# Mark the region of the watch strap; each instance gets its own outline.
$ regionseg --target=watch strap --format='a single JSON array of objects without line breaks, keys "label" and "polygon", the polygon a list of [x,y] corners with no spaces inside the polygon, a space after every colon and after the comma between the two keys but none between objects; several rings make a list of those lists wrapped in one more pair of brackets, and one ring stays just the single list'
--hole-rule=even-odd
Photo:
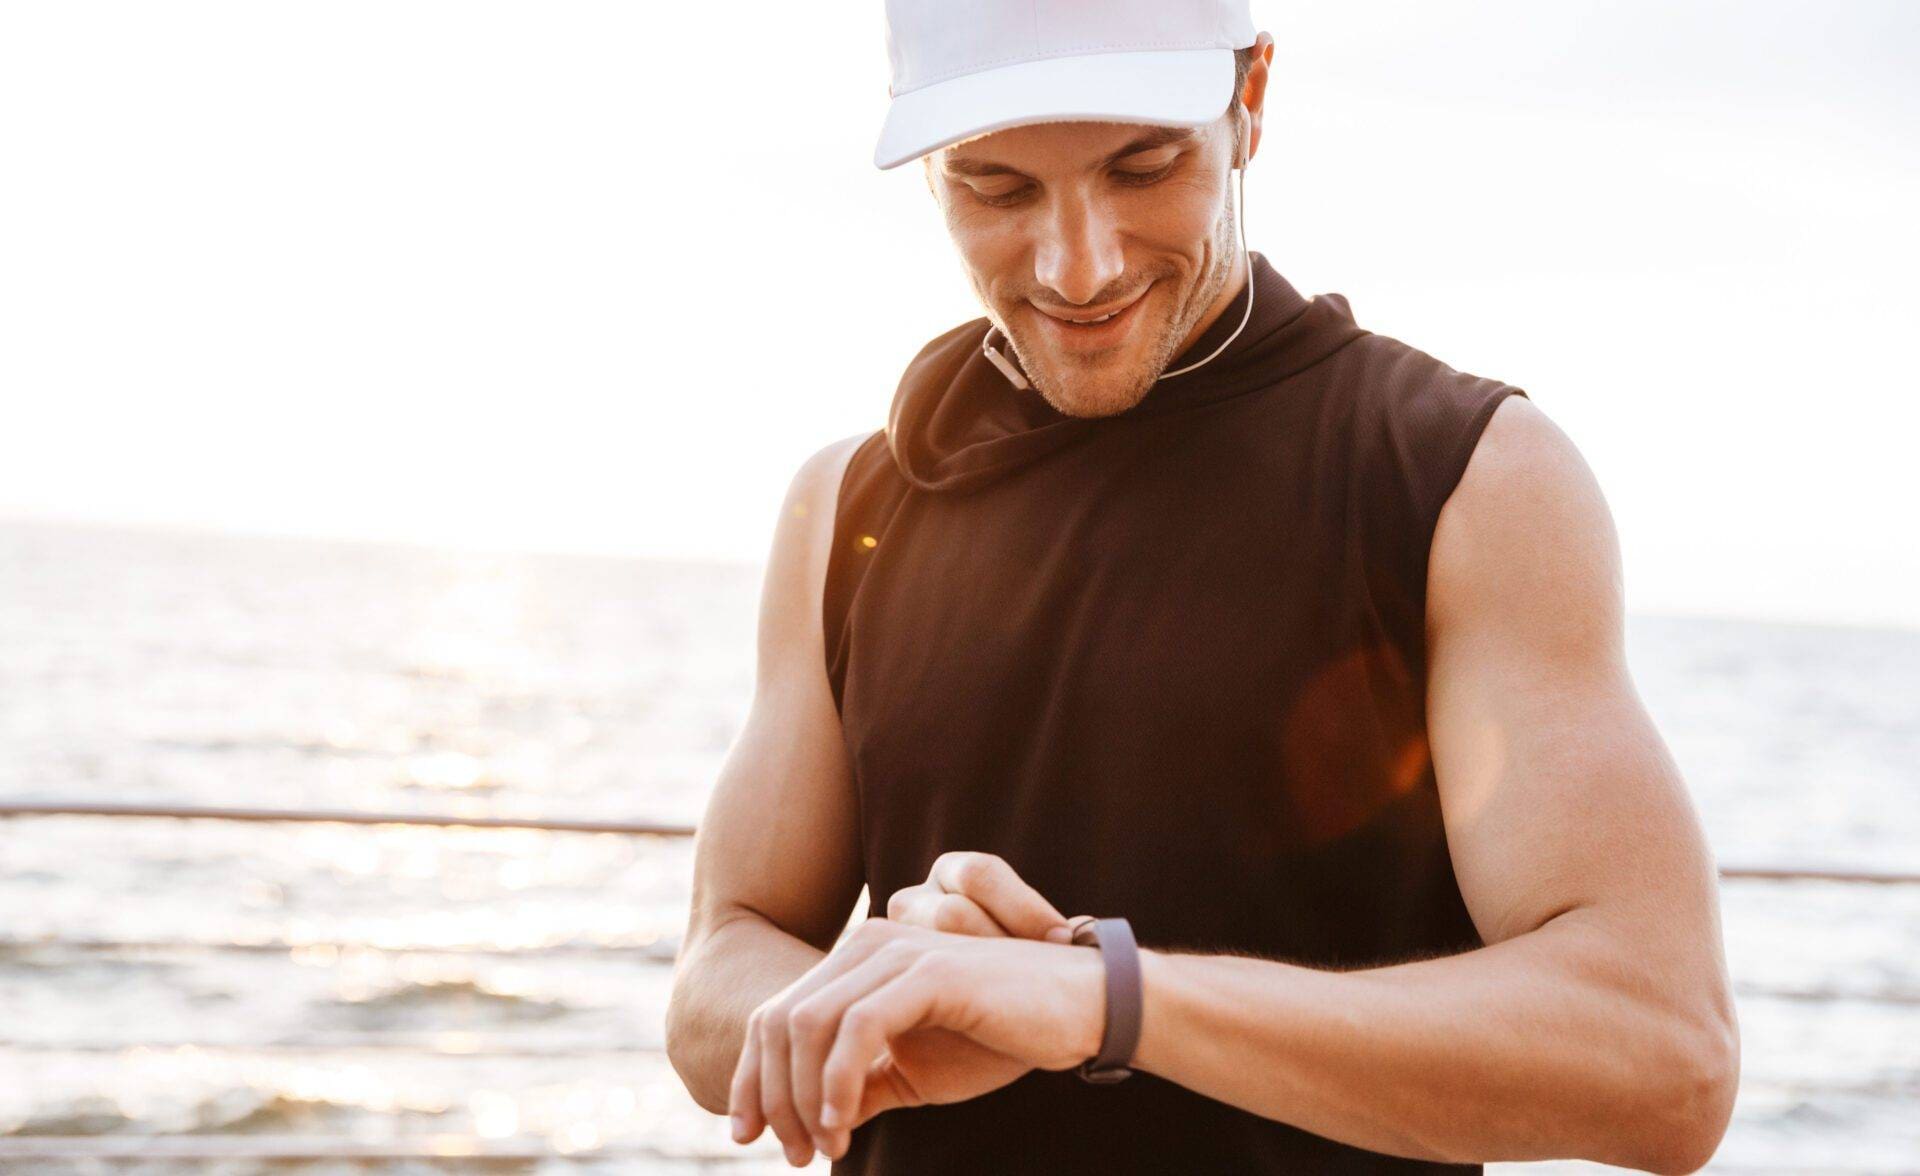
[{"label": "watch strap", "polygon": [[1078,1066],[1076,1072],[1087,1083],[1114,1084],[1133,1074],[1129,1066],[1139,1040],[1143,1007],[1142,977],[1137,942],[1127,919],[1113,917],[1083,920],[1073,931],[1073,944],[1098,946],[1105,968],[1105,1010],[1102,1040],[1098,1053]]}]

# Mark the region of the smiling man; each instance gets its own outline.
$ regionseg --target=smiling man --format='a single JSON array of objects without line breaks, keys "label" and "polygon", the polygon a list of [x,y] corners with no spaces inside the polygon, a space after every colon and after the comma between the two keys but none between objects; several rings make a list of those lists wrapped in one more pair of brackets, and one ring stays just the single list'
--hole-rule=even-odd
[{"label": "smiling man", "polygon": [[[1730,1116],[1740,1057],[1720,934],[1713,863],[1685,788],[1627,673],[1618,544],[1604,499],[1575,447],[1523,392],[1361,327],[1340,295],[1302,296],[1246,239],[1237,190],[1258,150],[1272,49],[1241,0],[890,0],[893,96],[874,162],[885,169],[918,159],[985,314],[926,342],[898,383],[886,427],[825,447],[793,479],[767,567],[753,708],[716,786],[696,844],[693,904],[667,1017],[668,1055],[700,1106],[731,1115],[742,1143],[771,1130],[796,1166],[824,1152],[846,1173],[1475,1172],[1484,1161],[1576,1157],[1658,1172],[1695,1171],[1713,1154]],[[863,883],[865,918],[846,930]]]}]

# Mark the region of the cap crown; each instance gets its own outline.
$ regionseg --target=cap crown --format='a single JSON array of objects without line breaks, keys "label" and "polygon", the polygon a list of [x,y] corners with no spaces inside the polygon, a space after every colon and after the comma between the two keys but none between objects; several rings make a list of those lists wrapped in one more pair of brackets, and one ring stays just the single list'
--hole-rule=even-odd
[{"label": "cap crown", "polygon": [[1253,44],[1256,34],[1247,0],[886,0],[887,40],[891,71],[890,95],[896,96],[955,77],[1004,66],[1055,57],[1151,50],[1238,48]]}]

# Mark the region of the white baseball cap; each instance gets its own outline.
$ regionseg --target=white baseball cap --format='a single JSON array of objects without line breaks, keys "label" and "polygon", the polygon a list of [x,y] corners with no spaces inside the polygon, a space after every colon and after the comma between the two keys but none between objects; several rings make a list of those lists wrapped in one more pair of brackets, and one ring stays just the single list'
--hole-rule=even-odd
[{"label": "white baseball cap", "polygon": [[1061,120],[1090,120],[1182,126],[1204,125],[1223,115],[1233,97],[1234,50],[1252,45],[1257,37],[1247,0],[886,0],[887,39],[891,68],[890,104],[873,159],[880,169],[890,169],[962,140],[1020,125]]}]

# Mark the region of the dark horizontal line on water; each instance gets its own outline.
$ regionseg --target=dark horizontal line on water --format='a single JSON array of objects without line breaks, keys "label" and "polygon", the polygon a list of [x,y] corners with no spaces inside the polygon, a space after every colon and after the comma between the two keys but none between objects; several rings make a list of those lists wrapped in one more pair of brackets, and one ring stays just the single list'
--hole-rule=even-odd
[{"label": "dark horizontal line on water", "polygon": [[269,1043],[135,1040],[127,1041],[48,1042],[0,1040],[0,1051],[27,1054],[119,1054],[137,1050],[235,1054],[307,1054],[396,1053],[429,1058],[559,1058],[580,1059],[665,1054],[663,1043],[598,1044],[513,1046],[502,1044],[477,1044],[472,1047],[435,1044],[432,1037],[449,1035],[416,1035],[385,1040],[316,1039],[305,1041],[278,1041]]},{"label": "dark horizontal line on water", "polygon": [[475,816],[427,813],[391,813],[354,810],[324,810],[149,804],[109,802],[33,801],[0,801],[0,817],[63,816],[135,817],[221,820],[246,822],[339,823],[367,825],[385,824],[440,827],[461,827],[683,837],[694,835],[694,826],[675,823],[499,816]]},{"label": "dark horizontal line on water", "polygon": [[1883,885],[1906,884],[1920,884],[1920,872],[1865,870],[1811,867],[1741,866],[1723,866],[1718,870],[1722,879],[1748,881],[1815,881]]},{"label": "dark horizontal line on water", "polygon": [[1907,1007],[1920,1006],[1920,993],[1904,992],[1853,992],[1811,989],[1783,989],[1735,984],[1735,996],[1749,997],[1808,1003],[1844,1003],[1877,1004]]},{"label": "dark horizontal line on water", "polygon": [[[377,812],[354,810],[275,809],[239,807],[22,800],[0,802],[0,818],[43,816],[139,817],[238,821],[485,828],[655,836],[688,837],[697,833],[695,825],[585,819]],[[1722,879],[1754,881],[1820,881],[1868,884],[1920,884],[1920,872],[1869,870],[1817,867],[1735,865],[1719,867]]]},{"label": "dark horizontal line on water", "polygon": [[1834,992],[1820,988],[1764,988],[1758,984],[1734,984],[1734,996],[1739,997],[1758,997],[1767,1001],[1795,1001],[1809,1005],[1838,1005],[1845,1002],[1851,1005],[1900,1005],[1905,1008],[1920,1004],[1920,992]]},{"label": "dark horizontal line on water", "polygon": [[679,1153],[639,1142],[611,1142],[592,1147],[563,1150],[541,1140],[498,1140],[449,1135],[408,1137],[383,1141],[350,1140],[334,1136],[274,1135],[125,1135],[0,1136],[0,1159],[205,1160],[310,1160],[560,1159],[643,1158],[682,1162],[702,1168],[731,1163],[766,1164],[765,1154],[720,1155]]},{"label": "dark horizontal line on water", "polygon": [[120,952],[195,950],[283,955],[296,951],[375,952],[390,954],[433,954],[518,957],[626,955],[643,964],[673,964],[678,940],[658,940],[647,943],[594,945],[588,944],[563,944],[516,947],[492,945],[384,944],[349,941],[275,942],[241,942],[198,940],[27,939],[0,937],[0,955],[41,950]]}]

